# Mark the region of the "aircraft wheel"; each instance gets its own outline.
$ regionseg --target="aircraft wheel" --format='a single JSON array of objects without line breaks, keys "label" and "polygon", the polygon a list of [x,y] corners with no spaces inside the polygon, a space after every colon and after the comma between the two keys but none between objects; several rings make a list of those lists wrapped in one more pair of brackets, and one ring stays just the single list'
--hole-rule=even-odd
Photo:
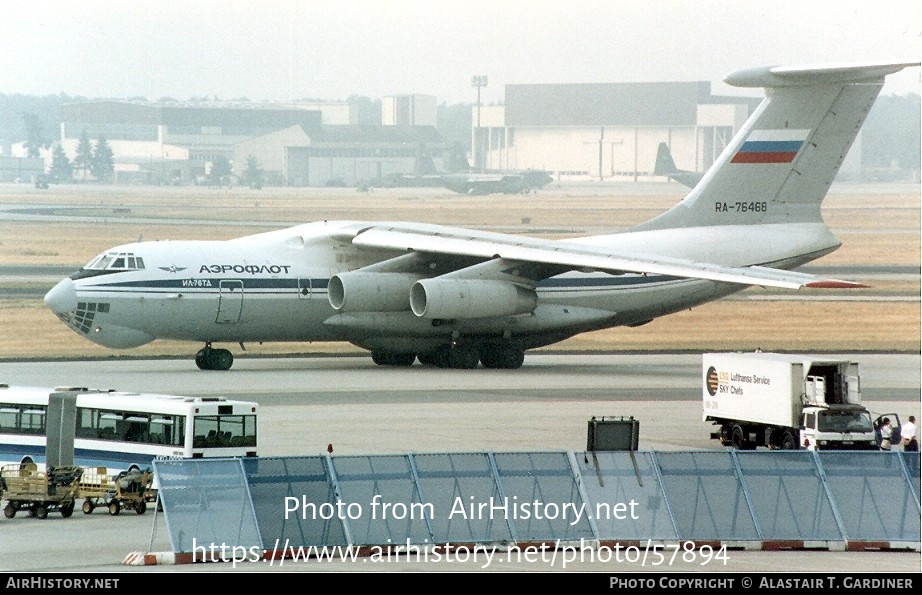
[{"label": "aircraft wheel", "polygon": [[480,350],[480,362],[486,369],[495,369],[500,367],[499,360],[496,347],[491,345],[483,345]]},{"label": "aircraft wheel", "polygon": [[229,350],[223,349],[212,349],[207,358],[207,369],[225,371],[231,368],[233,361],[233,355]]},{"label": "aircraft wheel", "polygon": [[396,353],[392,355],[392,365],[405,367],[413,365],[416,359],[416,354],[412,353]]},{"label": "aircraft wheel", "polygon": [[401,353],[382,351],[375,351],[371,353],[373,361],[378,365],[401,366],[409,366],[413,364],[416,358],[416,354],[412,353]]},{"label": "aircraft wheel", "polygon": [[479,355],[477,350],[474,348],[455,346],[449,351],[448,361],[449,367],[455,369],[473,369],[477,367],[479,360]]},{"label": "aircraft wheel", "polygon": [[433,364],[440,368],[450,368],[450,360],[451,346],[447,345],[440,345],[431,355]]},{"label": "aircraft wheel", "polygon": [[204,347],[197,352],[195,356],[195,362],[197,367],[202,370],[210,369],[209,364],[210,359],[210,355],[212,350],[210,347]]},{"label": "aircraft wheel", "polygon": [[517,369],[524,363],[524,350],[518,348],[511,345],[484,345],[481,350],[480,360],[484,367],[492,369]]},{"label": "aircraft wheel", "polygon": [[510,345],[503,348],[499,355],[499,367],[505,369],[517,369],[521,367],[524,361],[525,351]]},{"label": "aircraft wheel", "polygon": [[417,355],[417,357],[421,364],[428,366],[433,366],[437,365],[436,362],[436,356],[432,353],[421,353]]}]

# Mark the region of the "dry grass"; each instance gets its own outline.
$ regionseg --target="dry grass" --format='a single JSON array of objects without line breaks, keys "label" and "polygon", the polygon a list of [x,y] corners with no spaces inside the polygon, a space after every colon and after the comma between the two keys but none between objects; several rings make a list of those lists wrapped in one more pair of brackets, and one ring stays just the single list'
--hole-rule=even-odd
[{"label": "dry grass", "polygon": [[618,328],[584,334],[571,339],[563,346],[568,349],[607,350],[750,350],[760,347],[765,350],[788,351],[794,350],[849,351],[897,351],[920,352],[920,303],[904,302],[766,302],[720,301],[658,319],[638,328]]},{"label": "dry grass", "polygon": [[[664,184],[662,190],[619,188],[548,189],[537,195],[470,197],[429,189],[380,190],[364,195],[349,189],[283,189],[256,192],[244,189],[55,187],[49,192],[0,185],[0,208],[41,209],[43,214],[84,215],[85,221],[5,221],[0,229],[0,265],[79,267],[105,248],[142,239],[225,239],[318,219],[405,220],[480,227],[547,237],[582,235],[628,226],[656,215],[681,200],[683,190]],[[868,281],[872,288],[852,295],[909,297],[912,301],[767,301],[725,300],[666,317],[639,328],[619,328],[580,335],[549,348],[573,350],[628,350],[779,349],[829,350],[920,351],[919,279]],[[917,189],[885,194],[831,193],[824,204],[823,216],[843,242],[842,248],[815,263],[827,265],[920,265],[920,199]],[[0,358],[125,356],[188,355],[198,348],[195,344],[163,341],[122,353],[88,343],[60,323],[39,300],[0,299],[0,328],[6,329],[0,345]],[[343,343],[247,345],[248,352],[258,354],[360,351]],[[0,280],[0,291],[25,284]],[[157,223],[138,221],[134,218],[159,218]],[[200,224],[203,219],[214,220],[212,225]]]}]

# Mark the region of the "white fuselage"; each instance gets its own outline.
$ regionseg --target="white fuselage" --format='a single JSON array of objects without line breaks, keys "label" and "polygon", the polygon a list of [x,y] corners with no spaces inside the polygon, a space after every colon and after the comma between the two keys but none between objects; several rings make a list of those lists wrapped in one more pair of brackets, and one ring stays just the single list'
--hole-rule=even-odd
[{"label": "white fuselage", "polygon": [[[400,252],[359,250],[344,239],[371,224],[359,222],[318,222],[227,241],[168,241],[128,244],[108,251],[134,255],[145,264],[137,270],[80,272],[58,284],[46,297],[47,304],[75,330],[98,344],[115,348],[131,348],[159,338],[199,341],[349,341],[366,347],[391,341],[420,341],[466,335],[516,337],[526,348],[548,344],[584,331],[620,325],[634,325],[738,291],[743,285],[657,275],[586,273],[571,272],[544,279],[534,287],[539,301],[534,311],[522,315],[449,321],[436,325],[409,310],[384,312],[339,312],[332,307],[326,291],[331,276],[399,256]],[[681,254],[683,258],[733,266],[768,265],[790,269],[833,250],[840,244],[822,223],[777,225],[719,226],[620,233],[567,240],[571,244],[599,246],[624,254],[662,255]],[[403,224],[403,228],[437,232],[440,226]]]}]

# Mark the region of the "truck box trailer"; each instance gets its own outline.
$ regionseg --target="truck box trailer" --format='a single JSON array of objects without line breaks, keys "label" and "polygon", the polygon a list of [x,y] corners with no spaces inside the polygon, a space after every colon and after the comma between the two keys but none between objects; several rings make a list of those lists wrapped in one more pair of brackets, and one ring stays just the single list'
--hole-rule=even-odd
[{"label": "truck box trailer", "polygon": [[712,438],[720,440],[722,444],[745,450],[762,446],[775,449],[878,449],[878,444],[870,414],[861,403],[860,377],[857,363],[816,355],[753,352],[749,353],[705,353],[702,357],[702,376],[703,420],[719,426],[719,431],[713,433]]}]

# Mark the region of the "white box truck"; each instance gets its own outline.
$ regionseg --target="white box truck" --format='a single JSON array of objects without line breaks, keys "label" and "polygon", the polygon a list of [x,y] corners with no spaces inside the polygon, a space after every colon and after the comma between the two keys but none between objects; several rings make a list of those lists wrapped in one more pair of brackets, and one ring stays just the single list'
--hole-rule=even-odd
[{"label": "white box truck", "polygon": [[759,446],[777,449],[849,449],[860,450],[879,449],[870,412],[861,404],[860,381],[857,363],[820,356],[751,352],[747,353],[704,353],[702,359],[703,420],[720,427],[710,436],[725,445],[744,450],[754,449]]}]

